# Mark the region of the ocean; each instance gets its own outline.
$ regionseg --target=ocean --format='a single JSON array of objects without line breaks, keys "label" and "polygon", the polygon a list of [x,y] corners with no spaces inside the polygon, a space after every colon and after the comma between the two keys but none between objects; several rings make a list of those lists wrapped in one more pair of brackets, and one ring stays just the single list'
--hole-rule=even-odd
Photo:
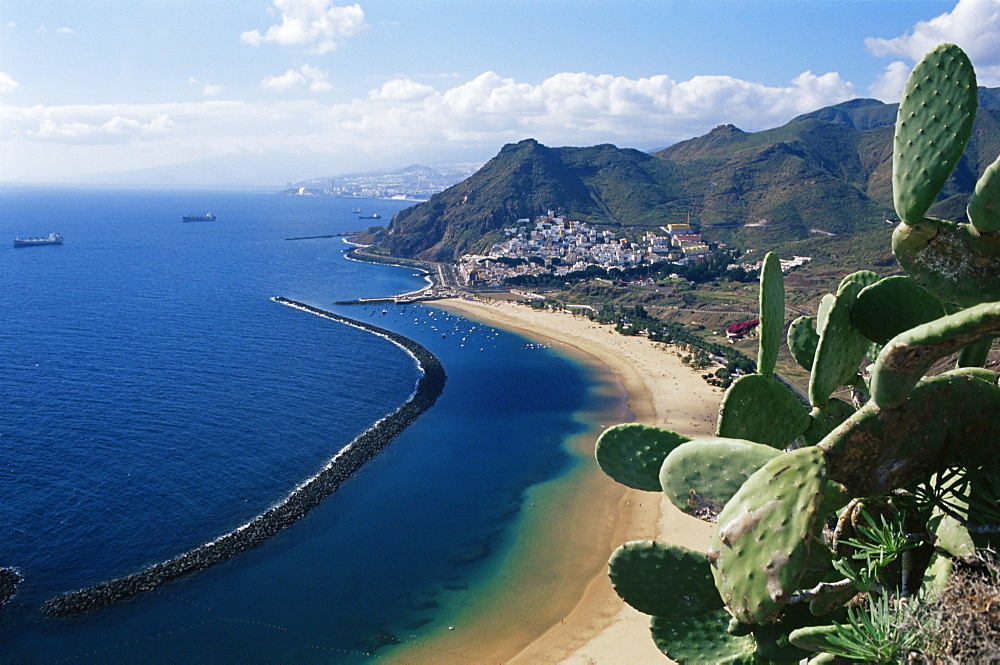
[{"label": "ocean", "polygon": [[[24,579],[0,615],[0,663],[361,663],[377,661],[383,647],[447,628],[498,571],[516,538],[529,488],[563,477],[578,463],[565,444],[587,427],[580,414],[600,408],[596,377],[584,366],[521,337],[424,306],[334,306],[333,301],[413,291],[427,282],[411,269],[350,261],[342,237],[314,237],[355,231],[371,224],[352,210],[381,214],[383,224],[409,202],[287,196],[264,192],[112,190],[0,187],[0,566],[15,567]],[[262,513],[323,467],[341,448],[409,398],[420,375],[412,357],[383,337],[275,303],[278,295],[395,331],[420,343],[441,359],[448,381],[437,403],[308,515],[249,552],[111,607],[73,618],[46,618],[39,607],[54,596],[142,569],[218,538]],[[65,245],[14,249],[13,237],[63,234]],[[181,223],[182,215],[211,211],[215,222]]]}]

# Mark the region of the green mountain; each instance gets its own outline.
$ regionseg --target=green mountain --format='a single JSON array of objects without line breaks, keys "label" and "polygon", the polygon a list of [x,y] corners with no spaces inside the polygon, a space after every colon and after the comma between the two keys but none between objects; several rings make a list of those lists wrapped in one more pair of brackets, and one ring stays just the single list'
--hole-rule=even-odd
[{"label": "green mountain", "polygon": [[[571,218],[614,227],[655,226],[692,219],[707,238],[753,247],[825,235],[852,233],[875,229],[894,217],[891,189],[891,147],[896,106],[869,99],[857,99],[800,116],[781,127],[749,134],[731,125],[719,126],[707,134],[650,154],[608,145],[579,148],[549,148],[531,139],[508,145],[470,178],[394,216],[381,246],[396,256],[443,260],[488,248],[511,223],[555,210]],[[932,212],[954,219],[961,216],[979,173],[1000,154],[1000,89],[980,89],[980,110],[969,148]]]}]

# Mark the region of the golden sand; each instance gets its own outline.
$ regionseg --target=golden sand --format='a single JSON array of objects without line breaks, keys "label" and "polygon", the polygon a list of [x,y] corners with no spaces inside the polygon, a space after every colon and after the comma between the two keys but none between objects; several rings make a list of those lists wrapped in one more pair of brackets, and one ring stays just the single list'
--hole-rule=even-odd
[{"label": "golden sand", "polygon": [[[593,446],[602,429],[616,422],[605,422],[570,443],[584,461],[560,483],[534,488],[530,502],[542,508],[527,512],[521,536],[500,575],[481,596],[490,600],[457,618],[452,629],[408,644],[387,655],[381,662],[434,664],[485,663],[640,665],[671,662],[654,647],[648,631],[649,618],[624,604],[613,591],[607,577],[607,560],[614,549],[624,541],[649,538],[706,550],[710,526],[681,513],[660,494],[627,489],[606,477],[593,460]],[[663,346],[643,338],[623,336],[582,316],[536,310],[521,305],[452,299],[434,304],[450,311],[549,344],[604,373],[606,389],[615,391],[622,401],[618,422],[629,420],[662,426],[687,436],[712,435],[721,394]]]}]

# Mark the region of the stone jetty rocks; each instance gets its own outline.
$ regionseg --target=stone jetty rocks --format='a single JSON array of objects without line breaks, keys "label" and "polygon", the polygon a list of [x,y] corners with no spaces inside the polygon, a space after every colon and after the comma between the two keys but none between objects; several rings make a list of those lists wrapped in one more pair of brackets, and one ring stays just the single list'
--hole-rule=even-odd
[{"label": "stone jetty rocks", "polygon": [[[138,572],[55,597],[43,604],[42,611],[52,617],[78,615],[110,605],[156,588],[172,580],[204,569],[258,545],[302,517],[366,462],[388,445],[395,437],[433,405],[443,390],[446,376],[439,360],[425,348],[413,340],[388,330],[281,297],[274,297],[276,302],[368,331],[388,339],[412,355],[423,373],[411,398],[398,409],[381,420],[346,446],[316,475],[291,493],[280,503],[239,528],[206,544],[166,561],[152,565]],[[7,586],[6,578],[0,577],[0,600]]]},{"label": "stone jetty rocks", "polygon": [[0,568],[0,608],[15,594],[18,585],[22,579],[21,575],[13,568],[5,567],[7,568]]}]

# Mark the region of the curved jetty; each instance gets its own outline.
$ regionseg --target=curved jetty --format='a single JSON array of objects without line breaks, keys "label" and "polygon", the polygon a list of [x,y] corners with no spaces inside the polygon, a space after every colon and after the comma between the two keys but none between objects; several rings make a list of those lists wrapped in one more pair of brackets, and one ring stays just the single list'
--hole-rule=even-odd
[{"label": "curved jetty", "polygon": [[420,415],[432,406],[443,390],[446,378],[443,368],[437,358],[417,342],[388,330],[281,297],[274,297],[274,301],[362,329],[384,337],[401,347],[414,357],[423,374],[409,400],[394,412],[383,418],[347,445],[316,475],[291,492],[285,499],[248,523],[221,537],[169,560],[152,565],[136,573],[58,596],[46,602],[41,609],[49,616],[66,616],[77,615],[106,606],[156,588],[167,582],[206,568],[256,546],[303,516],[323,499],[338,488],[340,483],[380,451]]}]

